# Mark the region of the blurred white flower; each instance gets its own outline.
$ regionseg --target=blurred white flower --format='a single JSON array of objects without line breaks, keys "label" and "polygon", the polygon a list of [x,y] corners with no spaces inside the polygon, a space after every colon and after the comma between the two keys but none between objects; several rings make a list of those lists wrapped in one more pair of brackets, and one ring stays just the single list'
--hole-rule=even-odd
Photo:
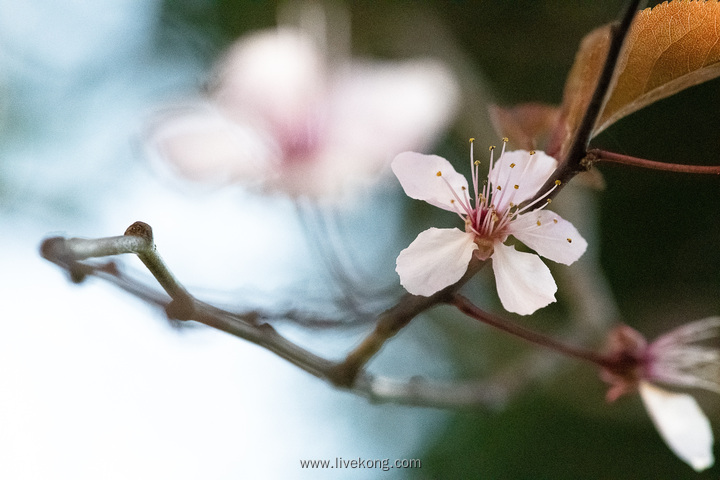
[{"label": "blurred white flower", "polygon": [[577,260],[586,250],[587,244],[572,224],[553,212],[542,210],[550,202],[542,198],[523,207],[518,206],[533,197],[555,170],[558,161],[542,152],[515,151],[503,152],[495,164],[491,153],[488,180],[480,187],[479,162],[474,160],[471,141],[471,167],[473,191],[469,193],[467,179],[456,172],[450,163],[441,157],[410,152],[401,153],[393,161],[392,168],[408,196],[456,213],[464,220],[466,230],[431,228],[421,233],[397,258],[397,270],[403,286],[412,294],[428,296],[458,281],[464,274],[473,255],[482,260],[491,258],[499,297],[506,310],[521,314],[530,314],[554,301],[557,287],[549,269],[537,255],[518,251],[504,243],[511,234],[544,257],[568,265]]},{"label": "blurred white flower", "polygon": [[700,342],[720,338],[720,317],[711,317],[684,325],[660,337],[648,345],[640,333],[625,325],[618,327],[611,332],[608,343],[608,358],[614,367],[604,369],[602,373],[603,379],[612,385],[606,398],[611,401],[626,393],[638,390],[646,409],[662,438],[675,454],[697,471],[705,470],[714,464],[713,445],[714,439],[709,421],[693,397],[687,394],[671,392],[657,386],[656,382],[682,387],[700,388],[720,393],[720,349],[696,344]]},{"label": "blurred white flower", "polygon": [[218,65],[214,85],[207,99],[167,114],[157,122],[150,136],[150,147],[185,177],[202,182],[259,184],[268,190],[280,190],[292,196],[337,198],[349,189],[376,179],[396,154],[404,150],[426,148],[453,117],[459,88],[449,70],[434,60],[411,60],[400,62],[343,61],[331,63],[310,36],[297,29],[279,28],[247,35],[232,46]]}]

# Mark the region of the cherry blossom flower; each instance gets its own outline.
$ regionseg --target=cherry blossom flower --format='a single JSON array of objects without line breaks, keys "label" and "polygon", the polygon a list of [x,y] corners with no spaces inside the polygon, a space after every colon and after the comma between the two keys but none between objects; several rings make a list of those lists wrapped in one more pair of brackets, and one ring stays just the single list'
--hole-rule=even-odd
[{"label": "cherry blossom flower", "polygon": [[[475,161],[471,139],[471,164],[472,192],[465,177],[456,172],[448,161],[438,156],[409,152],[402,153],[393,160],[392,168],[407,196],[456,213],[464,220],[464,230],[431,228],[421,233],[397,258],[397,270],[402,284],[410,294],[428,296],[458,281],[464,274],[473,256],[483,260],[491,259],[499,297],[506,310],[524,315],[530,314],[554,301],[557,287],[549,269],[537,255],[568,265],[576,261],[586,250],[587,244],[572,224],[544,208],[551,202],[543,197],[526,205],[521,205],[533,197],[556,169],[557,161],[543,152],[505,151],[505,139],[500,157],[495,163],[492,146],[487,182],[482,183],[479,174],[480,161]],[[539,254],[521,252],[504,242],[512,235]]]},{"label": "cherry blossom flower", "polygon": [[428,59],[393,62],[373,62],[344,59],[332,62],[310,33],[287,27],[249,34],[230,47],[216,69],[214,86],[205,100],[182,106],[159,119],[150,136],[150,149],[182,176],[205,183],[225,184],[235,182],[261,186],[266,190],[284,192],[294,197],[340,197],[353,187],[373,182],[397,153],[409,149],[427,147],[452,118],[456,105],[458,88],[452,75],[441,63]]},{"label": "cherry blossom flower", "polygon": [[649,345],[639,332],[625,325],[618,327],[611,332],[608,342],[608,359],[617,367],[604,369],[601,377],[611,385],[606,398],[611,402],[624,394],[638,391],[645,407],[663,440],[676,455],[698,472],[713,466],[713,433],[708,419],[690,394],[672,392],[660,387],[657,383],[689,388],[698,388],[720,393],[720,350],[697,343],[720,338],[720,317],[711,317],[684,325],[661,336]]}]

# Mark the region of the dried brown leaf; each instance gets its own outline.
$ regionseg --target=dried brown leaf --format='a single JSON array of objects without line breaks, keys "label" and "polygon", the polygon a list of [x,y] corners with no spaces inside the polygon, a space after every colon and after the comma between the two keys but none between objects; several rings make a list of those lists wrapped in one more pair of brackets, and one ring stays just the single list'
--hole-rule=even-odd
[{"label": "dried brown leaf", "polygon": [[607,25],[596,29],[584,37],[576,55],[575,60],[567,79],[563,95],[560,117],[547,149],[548,153],[558,158],[564,158],[572,140],[576,129],[579,125],[591,99],[600,74],[604,65],[610,42],[611,26]]},{"label": "dried brown leaf", "polygon": [[[620,119],[659,100],[720,75],[720,3],[716,1],[677,0],[638,12],[634,20],[617,63],[608,98],[591,135],[595,136]],[[593,31],[583,39],[566,82],[560,118],[553,132],[547,151],[557,158],[564,158],[590,101],[606,58],[610,41],[611,25],[606,25]]]},{"label": "dried brown leaf", "polygon": [[614,87],[594,130],[594,136],[620,119],[652,103],[720,75],[720,4],[716,1],[674,1],[664,3],[653,8],[638,12],[629,33],[616,70]]}]

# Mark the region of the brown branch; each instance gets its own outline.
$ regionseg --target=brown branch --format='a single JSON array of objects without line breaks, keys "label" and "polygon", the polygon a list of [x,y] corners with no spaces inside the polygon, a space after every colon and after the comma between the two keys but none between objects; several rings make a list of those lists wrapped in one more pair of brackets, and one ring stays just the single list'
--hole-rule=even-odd
[{"label": "brown branch", "polygon": [[[337,363],[315,354],[283,337],[270,324],[263,322],[259,312],[231,313],[196,299],[178,282],[157,253],[149,226],[137,221],[123,236],[92,239],[54,237],[44,240],[41,249],[42,255],[68,271],[75,282],[80,282],[85,275],[94,275],[110,280],[130,293],[164,308],[169,318],[183,321],[192,320],[249,341],[270,351],[303,370],[332,384],[379,403],[387,402],[438,407],[486,406],[495,407],[504,402],[509,395],[551,367],[533,356],[523,360],[520,375],[513,374],[511,382],[506,371],[488,380],[472,380],[434,381],[416,377],[409,379],[395,379],[369,374],[364,367],[382,346],[420,313],[442,303],[451,303],[471,317],[531,342],[554,350],[560,353],[612,369],[615,364],[594,352],[573,347],[484,312],[456,292],[483,266],[485,262],[473,261],[465,275],[459,282],[429,297],[406,295],[396,305],[379,316],[374,331],[341,362]],[[84,261],[97,257],[105,257],[124,253],[136,253],[165,290],[168,297],[150,291],[142,285],[125,278],[113,262],[94,264]]]},{"label": "brown branch", "polygon": [[588,167],[600,162],[613,163],[650,169],[680,173],[703,174],[720,175],[720,166],[709,166],[687,165],[654,161],[625,155],[611,152],[599,149],[592,149],[587,152],[587,156],[584,160]]},{"label": "brown branch", "polygon": [[[46,239],[41,246],[42,256],[68,271],[73,281],[80,283],[86,275],[96,275],[113,281],[123,289],[163,308],[170,319],[185,321],[192,320],[241,338],[263,347],[312,375],[376,402],[388,402],[430,406],[496,405],[505,400],[507,391],[503,386],[483,381],[434,382],[421,379],[400,380],[374,376],[364,370],[364,365],[380,348],[383,344],[421,312],[450,299],[452,294],[480,268],[481,263],[473,263],[461,281],[430,297],[405,296],[393,307],[380,316],[375,331],[343,362],[337,363],[319,356],[287,340],[270,325],[261,321],[259,312],[231,313],[196,299],[180,284],[164,263],[154,245],[151,227],[141,222],[136,222],[121,236],[91,239],[55,237]],[[98,264],[87,263],[88,259],[110,256],[134,252],[139,257],[161,285],[169,297],[149,292],[146,288],[123,277],[113,262]]]},{"label": "brown branch", "polygon": [[475,305],[467,298],[459,294],[455,294],[452,299],[451,303],[461,311],[472,318],[517,337],[527,341],[553,350],[564,355],[586,361],[605,368],[613,368],[615,364],[605,357],[590,350],[566,344],[558,341],[545,335],[510,322],[484,311]]},{"label": "brown branch", "polygon": [[[529,204],[538,199],[554,188],[547,198],[552,198],[577,174],[587,170],[587,166],[583,163],[594,127],[602,111],[606,99],[610,91],[611,83],[621,50],[639,6],[642,2],[638,0],[631,0],[624,10],[620,21],[613,26],[611,34],[611,39],[606,59],[590,101],[579,125],[575,132],[574,139],[567,153],[556,170],[534,197],[525,204]],[[556,189],[556,183],[559,179],[560,183]]]},{"label": "brown branch", "polygon": [[472,278],[483,266],[485,262],[473,259],[465,275],[456,283],[428,297],[417,296],[408,294],[401,299],[396,305],[379,316],[374,331],[364,339],[360,345],[347,355],[346,359],[335,367],[335,376],[348,382],[345,386],[351,384],[364,366],[382,347],[387,341],[395,335],[420,313],[440,303],[446,303],[451,300],[454,293]]}]

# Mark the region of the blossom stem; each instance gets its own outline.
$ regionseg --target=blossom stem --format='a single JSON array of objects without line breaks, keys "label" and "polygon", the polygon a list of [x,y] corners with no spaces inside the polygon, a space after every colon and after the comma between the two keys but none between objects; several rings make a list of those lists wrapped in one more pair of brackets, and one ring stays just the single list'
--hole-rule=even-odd
[{"label": "blossom stem", "polygon": [[608,162],[650,169],[667,171],[671,172],[701,174],[709,174],[720,175],[720,166],[715,165],[711,166],[685,165],[681,164],[660,162],[620,154],[599,149],[592,149],[587,152],[587,156],[585,160],[589,166],[596,163],[603,162]]},{"label": "blossom stem", "polygon": [[470,317],[498,329],[527,341],[553,350],[567,356],[583,360],[605,368],[615,369],[615,362],[593,351],[559,342],[552,338],[538,332],[525,328],[484,311],[475,305],[469,299],[457,293],[452,296],[451,302],[456,308]]}]

